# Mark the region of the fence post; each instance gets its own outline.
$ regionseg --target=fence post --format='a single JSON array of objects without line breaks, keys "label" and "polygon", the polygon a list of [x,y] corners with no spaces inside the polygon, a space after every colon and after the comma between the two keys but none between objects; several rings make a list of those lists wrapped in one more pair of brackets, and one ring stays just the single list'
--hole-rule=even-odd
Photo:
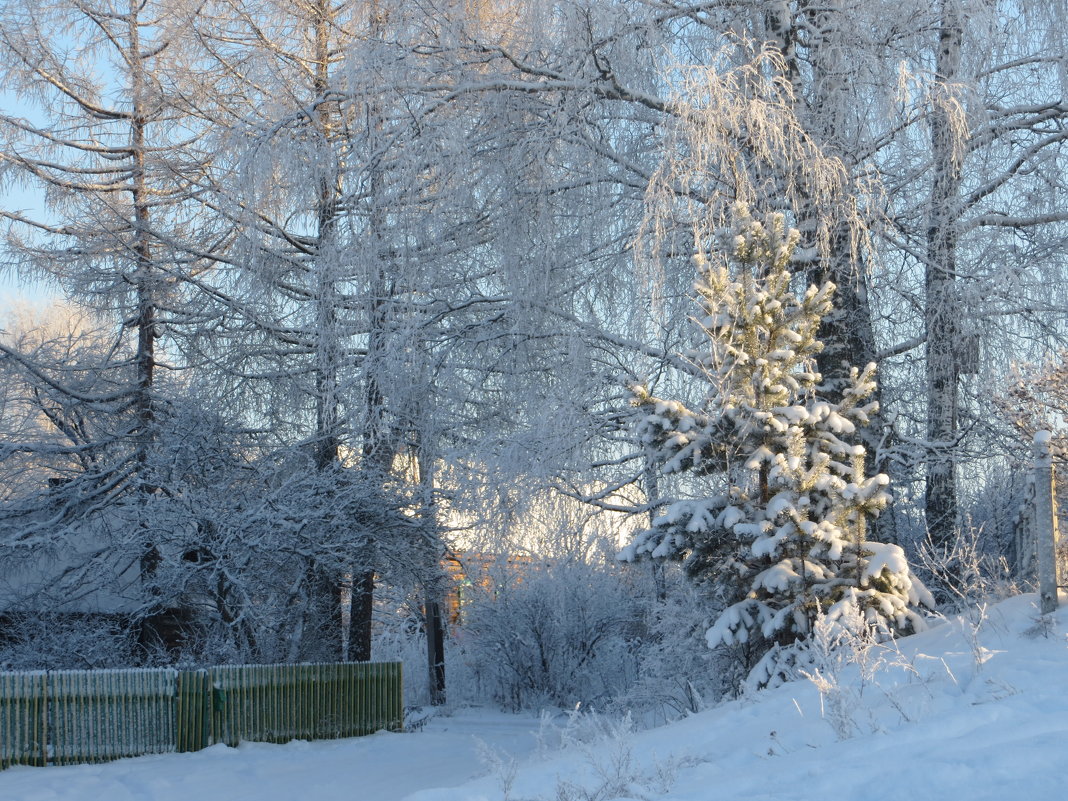
[{"label": "fence post", "polygon": [[176,680],[175,740],[177,752],[185,752],[201,750],[212,744],[213,724],[212,686],[209,673],[205,670],[179,671]]},{"label": "fence post", "polygon": [[1039,584],[1040,610],[1043,615],[1056,611],[1058,606],[1057,555],[1058,529],[1054,495],[1054,480],[1052,456],[1050,450],[1051,433],[1047,431],[1037,431],[1034,437],[1035,503],[1035,526]]}]

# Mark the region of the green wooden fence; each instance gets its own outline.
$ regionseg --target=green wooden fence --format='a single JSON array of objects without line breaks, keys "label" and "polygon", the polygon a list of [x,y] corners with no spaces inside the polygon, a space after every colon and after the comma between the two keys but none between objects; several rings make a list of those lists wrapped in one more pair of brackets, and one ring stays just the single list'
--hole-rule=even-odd
[{"label": "green wooden fence", "polygon": [[112,671],[58,671],[48,673],[48,743],[50,747],[50,762],[59,765],[106,761],[136,755],[173,751],[174,707],[176,676],[173,670],[116,670]]},{"label": "green wooden fence", "polygon": [[223,666],[186,672],[169,669],[0,673],[0,769],[13,765],[58,765],[103,761],[144,754],[194,751],[219,742],[235,745],[242,740],[284,742],[294,739],[326,739],[364,735],[381,729],[400,730],[403,721],[401,663],[345,663],[335,664]]},{"label": "green wooden fence", "polygon": [[48,728],[48,691],[45,673],[24,673],[20,674],[0,673],[0,769],[12,764],[45,765],[48,760],[47,732]]}]

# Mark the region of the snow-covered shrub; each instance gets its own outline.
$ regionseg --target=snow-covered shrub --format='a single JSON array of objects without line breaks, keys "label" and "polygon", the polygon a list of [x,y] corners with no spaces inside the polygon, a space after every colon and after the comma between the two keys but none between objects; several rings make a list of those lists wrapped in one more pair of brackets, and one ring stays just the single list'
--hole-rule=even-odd
[{"label": "snow-covered shrub", "polygon": [[640,604],[618,569],[574,560],[527,565],[523,570],[499,571],[492,576],[492,586],[477,589],[464,609],[462,625],[454,628],[452,646],[460,649],[473,683],[469,689],[477,699],[491,699],[514,710],[549,705],[564,707],[605,705],[633,681],[636,669],[634,641],[638,631]]},{"label": "snow-covered shrub", "polygon": [[[568,778],[558,777],[551,801],[607,801],[660,798],[669,792],[675,782],[679,768],[696,762],[690,757],[646,760],[634,747],[635,724],[630,713],[611,715],[577,709],[569,713],[565,724],[556,731],[560,749],[583,756],[584,764]],[[537,796],[538,801],[549,801],[549,797]]]},{"label": "snow-covered shrub", "polygon": [[127,622],[116,616],[30,612],[9,612],[0,617],[0,670],[78,670],[125,667],[133,662],[136,637]]},{"label": "snow-covered shrub", "polygon": [[665,597],[646,606],[642,638],[637,644],[637,679],[617,701],[617,706],[632,710],[639,723],[659,724],[701,711],[733,692],[745,676],[736,669],[740,661],[735,654],[704,648],[704,636],[715,608],[696,586],[669,570]]},{"label": "snow-covered shrub", "polygon": [[900,715],[905,716],[906,712],[895,696],[893,690],[880,687],[879,677],[881,673],[901,669],[912,675],[914,670],[895,648],[880,642],[879,632],[870,623],[853,597],[849,596],[816,616],[811,633],[806,639],[784,649],[777,659],[766,657],[755,673],[762,667],[780,670],[773,680],[803,678],[812,683],[820,694],[822,716],[839,739],[847,739],[859,733],[876,732],[881,728],[872,710],[874,699],[864,697],[873,689],[882,690],[881,694]]},{"label": "snow-covered shrub", "polygon": [[943,612],[970,613],[979,604],[1003,600],[1020,592],[1007,560],[999,553],[996,544],[989,548],[984,532],[984,525],[968,525],[957,527],[953,540],[938,545],[928,538],[917,548],[917,559],[926,584],[936,595]]},{"label": "snow-covered shrub", "polygon": [[[402,663],[404,680],[403,687],[405,708],[426,707],[431,704],[426,636],[421,627],[415,628],[407,621],[397,619],[383,623],[376,621],[371,659],[375,661],[398,661]],[[451,696],[455,686],[453,676],[446,666],[446,677],[447,697]],[[462,694],[462,687],[457,690]]]},{"label": "snow-covered shrub", "polygon": [[954,622],[959,626],[971,650],[974,674],[980,673],[990,653],[982,644],[980,634],[986,625],[990,605],[1022,592],[1006,560],[992,548],[985,547],[982,526],[965,525],[957,528],[953,539],[940,545],[933,543],[929,537],[918,549],[918,561],[927,581],[937,595],[943,613],[955,614]]},{"label": "snow-covered shrub", "polygon": [[[584,720],[582,715],[571,715],[568,728],[563,732],[562,746],[570,750],[575,749],[585,757],[591,775],[583,780],[576,781],[557,779],[556,801],[607,801],[611,799],[634,798],[638,796],[645,778],[635,761],[632,742],[634,726],[629,714],[617,719],[594,714],[591,719]],[[570,724],[577,719],[582,721],[588,730],[591,720],[598,731],[598,736],[575,738],[569,735]]]}]

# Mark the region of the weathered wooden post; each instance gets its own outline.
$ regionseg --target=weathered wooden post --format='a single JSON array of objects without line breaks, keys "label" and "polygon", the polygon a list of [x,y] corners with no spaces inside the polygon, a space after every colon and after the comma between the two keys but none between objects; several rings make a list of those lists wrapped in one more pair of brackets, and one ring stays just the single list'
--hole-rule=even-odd
[{"label": "weathered wooden post", "polygon": [[1051,432],[1037,431],[1033,440],[1035,480],[1035,534],[1038,569],[1040,604],[1041,614],[1047,614],[1055,611],[1058,605],[1057,557],[1056,552],[1059,537],[1055,505],[1053,464],[1050,449]]},{"label": "weathered wooden post", "polygon": [[1017,575],[1029,577],[1033,574],[1035,555],[1035,503],[1034,498],[1035,478],[1033,464],[1025,486],[1025,497],[1020,509],[1017,528]]},{"label": "weathered wooden post", "polygon": [[430,697],[432,705],[441,705],[445,703],[446,697],[444,641],[444,616],[442,612],[441,604],[428,598],[425,603],[425,619],[428,655]]}]

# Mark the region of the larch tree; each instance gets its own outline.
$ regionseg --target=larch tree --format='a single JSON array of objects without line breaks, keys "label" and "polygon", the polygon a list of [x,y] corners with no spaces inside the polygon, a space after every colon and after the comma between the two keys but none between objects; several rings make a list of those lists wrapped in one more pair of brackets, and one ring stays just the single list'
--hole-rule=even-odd
[{"label": "larch tree", "polygon": [[[26,354],[3,345],[7,359],[20,367],[27,382],[37,384],[43,410],[66,439],[70,470],[58,472],[36,497],[50,511],[44,514],[31,493],[4,511],[7,534],[21,546],[62,535],[100,512],[130,516],[131,541],[121,546],[138,551],[144,602],[138,616],[148,618],[165,604],[157,579],[162,534],[152,518],[157,499],[166,493],[153,468],[161,419],[167,415],[168,378],[159,372],[182,366],[176,349],[164,355],[165,343],[175,344],[192,318],[184,279],[204,266],[172,245],[195,229],[201,241],[210,242],[213,229],[191,209],[188,171],[198,169],[197,131],[176,108],[167,89],[167,79],[184,69],[185,25],[193,9],[183,2],[128,0],[57,1],[8,3],[0,36],[5,84],[27,103],[30,114],[0,116],[0,173],[4,182],[37,189],[46,201],[40,214],[5,208],[0,214],[6,223],[6,266],[27,276],[51,275],[71,303],[112,321],[114,327],[109,347],[94,346],[95,360],[44,364],[36,360],[45,353]],[[46,441],[44,451],[54,453],[60,445]],[[32,450],[32,442],[13,446]]]}]

